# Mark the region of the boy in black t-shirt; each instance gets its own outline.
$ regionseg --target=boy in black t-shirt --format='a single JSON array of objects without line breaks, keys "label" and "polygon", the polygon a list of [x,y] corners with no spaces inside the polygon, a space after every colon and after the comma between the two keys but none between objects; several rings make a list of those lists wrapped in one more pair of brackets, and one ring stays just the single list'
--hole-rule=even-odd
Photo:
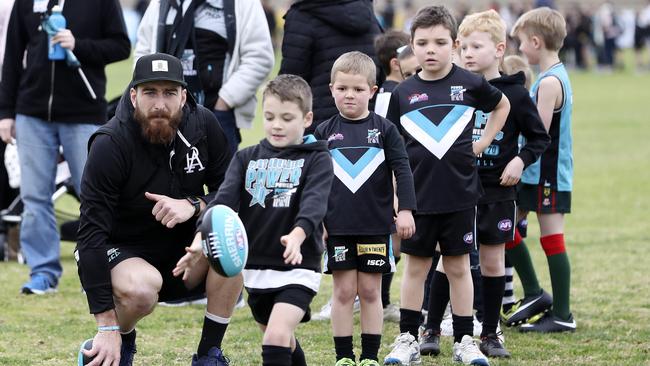
[{"label": "boy in black t-shirt", "polygon": [[[485,79],[452,64],[452,53],[455,49],[456,22],[446,8],[439,6],[421,8],[413,21],[411,31],[413,51],[422,67],[421,72],[401,83],[393,92],[388,111],[387,118],[399,126],[405,139],[415,183],[418,211],[414,219],[418,230],[411,239],[403,241],[401,249],[406,263],[402,284],[400,332],[393,349],[385,358],[385,364],[397,364],[408,365],[419,362],[420,354],[419,346],[415,339],[418,331],[425,279],[430,268],[436,245],[439,242],[442,261],[450,282],[450,295],[453,312],[454,333],[453,360],[467,364],[489,364],[472,339],[473,327],[472,307],[473,291],[468,255],[475,245],[475,222],[477,202],[482,193],[476,167],[476,156],[488,147],[503,125],[509,111],[509,102],[500,91],[490,85]],[[472,142],[472,132],[476,110],[491,112],[482,137],[478,141]]]},{"label": "boy in black t-shirt", "polygon": [[[375,84],[376,69],[371,58],[361,52],[349,52],[339,57],[333,65],[330,86],[339,114],[320,124],[315,133],[317,138],[327,140],[333,162],[335,177],[329,199],[328,213],[325,218],[325,228],[327,232],[327,242],[326,271],[333,274],[332,325],[336,354],[337,366],[355,365],[355,356],[353,352],[353,304],[357,293],[360,299],[362,352],[359,365],[369,366],[378,365],[377,360],[383,324],[383,314],[381,296],[382,273],[389,273],[395,270],[391,244],[391,235],[396,225],[398,235],[402,238],[410,238],[415,230],[412,212],[415,208],[415,195],[412,175],[403,143],[398,130],[390,121],[368,110],[368,104],[377,88]],[[397,218],[393,219],[393,172],[396,178],[399,203]]]},{"label": "boy in black t-shirt", "polygon": [[391,30],[377,37],[374,44],[376,53],[383,71],[386,75],[386,79],[378,89],[376,98],[374,112],[383,117],[385,117],[390,99],[390,95],[397,85],[404,79],[400,69],[400,64],[397,58],[400,50],[409,43],[409,35],[401,31]]}]

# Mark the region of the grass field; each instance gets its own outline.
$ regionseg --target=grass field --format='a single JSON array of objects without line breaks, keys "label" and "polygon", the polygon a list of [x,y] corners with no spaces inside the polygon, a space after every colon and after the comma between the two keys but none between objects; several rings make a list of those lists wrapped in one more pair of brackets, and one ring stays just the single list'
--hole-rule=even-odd
[{"label": "grass field", "polygon": [[[650,365],[650,278],[646,272],[650,265],[650,237],[647,220],[650,209],[650,143],[645,139],[650,123],[646,108],[650,102],[650,76],[630,73],[611,74],[573,73],[574,101],[574,147],[576,172],[572,214],[567,217],[566,239],[572,264],[572,310],[579,327],[575,334],[546,335],[521,335],[512,329],[505,329],[506,345],[514,357],[507,361],[492,361],[492,365]],[[86,300],[81,291],[72,254],[73,243],[62,243],[62,259],[64,270],[58,293],[46,296],[21,296],[18,290],[27,277],[29,268],[13,263],[0,263],[0,365],[73,365],[79,342],[94,335],[95,329],[93,318],[88,314]],[[138,325],[138,352],[135,365],[188,365],[198,342],[204,309],[198,307],[160,308]],[[261,335],[251,318],[248,307],[237,311],[226,335],[223,347],[234,365],[260,365]],[[329,322],[311,322],[300,327],[297,332],[310,365],[334,365],[334,355]],[[542,285],[551,290],[545,259],[538,242],[539,231],[534,223],[529,230],[528,241]],[[109,96],[117,95],[130,77],[129,64],[111,66]],[[423,365],[451,365],[451,339],[444,339],[441,356],[423,359]],[[396,324],[386,324],[380,356],[384,356],[398,330]],[[331,279],[325,276],[321,292],[311,307],[317,309],[326,302],[331,286]],[[244,132],[245,145],[257,142],[262,136],[257,122],[257,130]],[[75,204],[69,197],[57,205],[74,212]],[[398,301],[399,285],[399,279],[393,283],[393,298]]]}]

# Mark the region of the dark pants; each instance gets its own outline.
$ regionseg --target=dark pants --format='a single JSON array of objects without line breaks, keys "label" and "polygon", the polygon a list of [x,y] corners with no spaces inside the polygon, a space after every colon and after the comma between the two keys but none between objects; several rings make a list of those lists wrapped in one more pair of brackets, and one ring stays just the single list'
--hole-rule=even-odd
[{"label": "dark pants", "polygon": [[239,129],[237,127],[233,110],[225,111],[213,110],[213,112],[224,132],[226,136],[230,149],[231,153],[233,154],[237,151],[239,143],[241,142],[241,135]]}]

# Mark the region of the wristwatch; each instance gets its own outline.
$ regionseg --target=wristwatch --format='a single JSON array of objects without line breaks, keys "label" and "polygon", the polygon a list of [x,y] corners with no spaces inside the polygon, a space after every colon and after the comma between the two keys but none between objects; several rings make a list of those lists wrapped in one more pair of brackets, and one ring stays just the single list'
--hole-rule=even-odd
[{"label": "wristwatch", "polygon": [[186,198],[193,206],[195,211],[193,217],[195,217],[199,215],[201,208],[201,200],[195,196],[190,196]]}]

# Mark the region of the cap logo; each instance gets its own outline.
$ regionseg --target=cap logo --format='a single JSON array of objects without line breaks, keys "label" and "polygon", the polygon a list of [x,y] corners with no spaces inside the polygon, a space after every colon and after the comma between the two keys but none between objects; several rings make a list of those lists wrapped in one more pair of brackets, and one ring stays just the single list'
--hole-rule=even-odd
[{"label": "cap logo", "polygon": [[152,72],[168,72],[168,61],[166,60],[153,60],[152,63]]}]

